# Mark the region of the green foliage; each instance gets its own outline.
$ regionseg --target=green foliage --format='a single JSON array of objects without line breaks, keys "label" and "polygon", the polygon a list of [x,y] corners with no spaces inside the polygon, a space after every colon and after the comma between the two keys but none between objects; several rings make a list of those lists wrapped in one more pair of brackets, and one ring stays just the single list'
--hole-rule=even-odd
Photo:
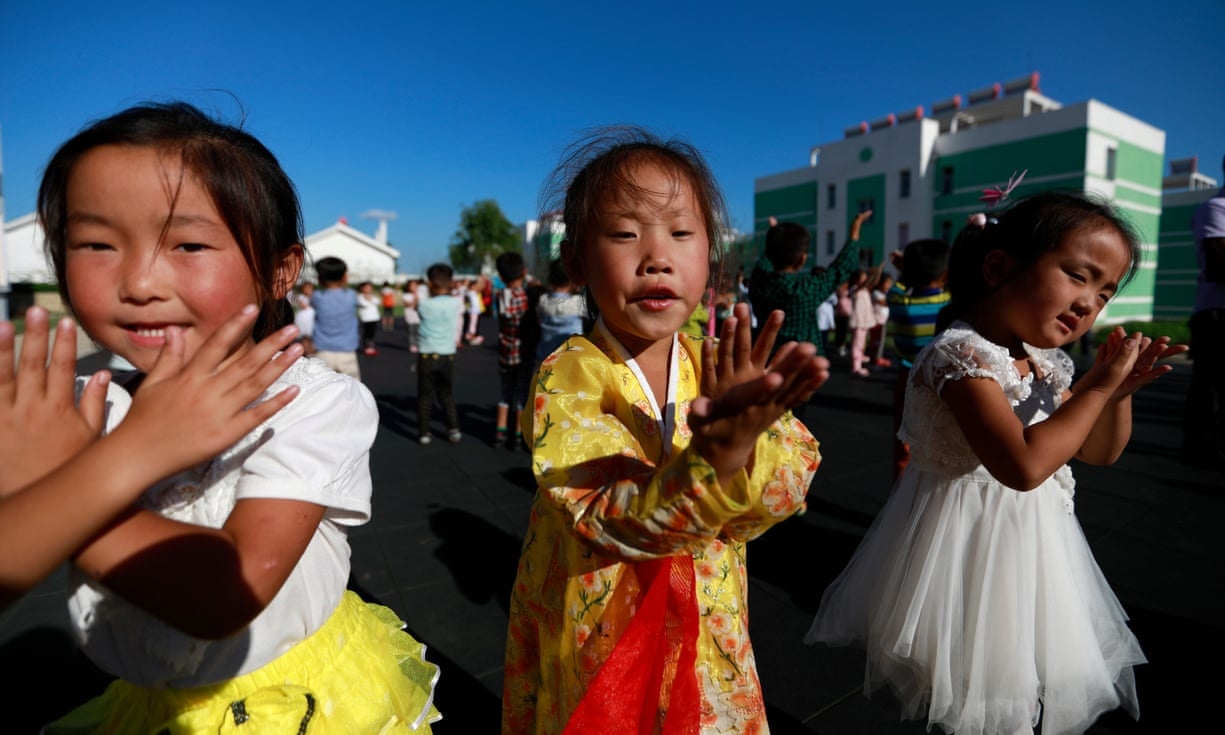
[{"label": "green foliage", "polygon": [[520,238],[516,228],[504,215],[496,202],[491,199],[479,201],[461,211],[459,227],[453,236],[449,248],[449,257],[452,267],[459,272],[478,272],[486,257],[495,258],[500,253],[510,251],[521,252]]}]

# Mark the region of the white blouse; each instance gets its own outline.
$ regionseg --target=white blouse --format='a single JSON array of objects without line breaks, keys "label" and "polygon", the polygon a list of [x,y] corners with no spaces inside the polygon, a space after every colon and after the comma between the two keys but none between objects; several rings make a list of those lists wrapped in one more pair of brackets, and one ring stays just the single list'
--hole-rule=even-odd
[{"label": "white blouse", "polygon": [[[134,684],[160,688],[187,688],[218,682],[260,668],[318,629],[332,613],[346,588],[350,565],[345,527],[363,524],[370,518],[372,490],[368,459],[379,421],[373,396],[360,382],[336,373],[317,360],[302,357],[268,390],[267,396],[295,384],[302,391],[287,407],[217,457],[148,488],[140,502],[144,508],[179,521],[214,528],[221,528],[238,500],[256,498],[291,499],[324,505],[327,510],[307,548],[280,591],[247,628],[224,640],[209,641],[193,638],[150,615],[74,568],[70,581],[69,616],[85,651],[100,668]],[[124,390],[112,383],[107,430],[120,423],[131,401]]]}]

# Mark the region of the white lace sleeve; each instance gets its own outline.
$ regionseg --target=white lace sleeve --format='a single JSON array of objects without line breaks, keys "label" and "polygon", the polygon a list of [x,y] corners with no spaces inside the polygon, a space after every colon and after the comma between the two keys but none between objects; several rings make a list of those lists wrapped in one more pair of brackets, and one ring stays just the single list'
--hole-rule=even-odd
[{"label": "white lace sleeve", "polygon": [[937,337],[917,362],[915,368],[918,372],[916,378],[939,394],[948,382],[971,378],[984,378],[996,381],[1013,403],[1024,398],[1026,383],[1019,378],[1006,349],[987,340],[963,323],[956,322]]},{"label": "white lace sleeve", "polygon": [[1074,363],[1071,357],[1065,350],[1058,348],[1033,350],[1033,355],[1038,363],[1039,369],[1044,376],[1050,381],[1056,395],[1060,395],[1070,388],[1075,369]]}]

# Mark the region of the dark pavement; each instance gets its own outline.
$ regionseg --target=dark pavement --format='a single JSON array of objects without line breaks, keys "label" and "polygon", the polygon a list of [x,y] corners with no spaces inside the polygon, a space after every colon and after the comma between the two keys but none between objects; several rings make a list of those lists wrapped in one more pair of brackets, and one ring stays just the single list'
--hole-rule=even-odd
[{"label": "dark pavement", "polygon": [[[498,391],[495,324],[483,318],[484,345],[462,349],[457,360],[457,399],[465,438],[456,446],[437,439],[425,448],[416,442],[416,384],[404,331],[380,333],[380,354],[361,358],[364,379],[378,400],[382,424],[371,456],[375,488],[373,521],[351,533],[354,590],[397,611],[443,671],[436,700],[445,718],[434,726],[437,733],[497,733],[499,724],[501,671],[508,598],[534,487],[526,452],[492,449],[493,417]],[[1215,729],[1212,699],[1223,680],[1214,667],[1225,651],[1225,528],[1225,468],[1192,468],[1179,461],[1181,410],[1190,375],[1188,363],[1179,363],[1173,373],[1136,395],[1133,440],[1121,460],[1107,469],[1075,464],[1077,513],[1101,568],[1132,619],[1132,627],[1151,662],[1136,669],[1141,711],[1139,723],[1120,711],[1106,714],[1088,732],[1098,735],[1198,732]],[[893,369],[881,369],[864,379],[851,378],[845,360],[833,359],[834,375],[813,400],[804,419],[821,442],[824,461],[810,490],[808,514],[782,523],[749,545],[751,631],[774,734],[915,734],[925,732],[921,723],[899,722],[898,709],[887,690],[864,698],[862,652],[802,644],[823,590],[843,566],[888,494]],[[5,704],[0,733],[25,733],[99,691],[107,680],[77,651],[67,633],[63,569],[0,616],[0,696]],[[440,412],[435,410],[435,434],[441,433]]]}]

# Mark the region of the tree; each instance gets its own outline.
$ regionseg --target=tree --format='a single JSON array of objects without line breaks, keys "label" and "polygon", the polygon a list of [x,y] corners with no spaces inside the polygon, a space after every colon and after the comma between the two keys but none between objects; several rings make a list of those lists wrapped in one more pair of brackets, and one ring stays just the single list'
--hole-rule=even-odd
[{"label": "tree", "polygon": [[510,251],[521,252],[520,237],[516,227],[505,217],[495,200],[479,201],[461,211],[459,227],[453,236],[449,249],[449,255],[452,266],[459,272],[477,272],[486,258],[495,258],[500,253]]}]

